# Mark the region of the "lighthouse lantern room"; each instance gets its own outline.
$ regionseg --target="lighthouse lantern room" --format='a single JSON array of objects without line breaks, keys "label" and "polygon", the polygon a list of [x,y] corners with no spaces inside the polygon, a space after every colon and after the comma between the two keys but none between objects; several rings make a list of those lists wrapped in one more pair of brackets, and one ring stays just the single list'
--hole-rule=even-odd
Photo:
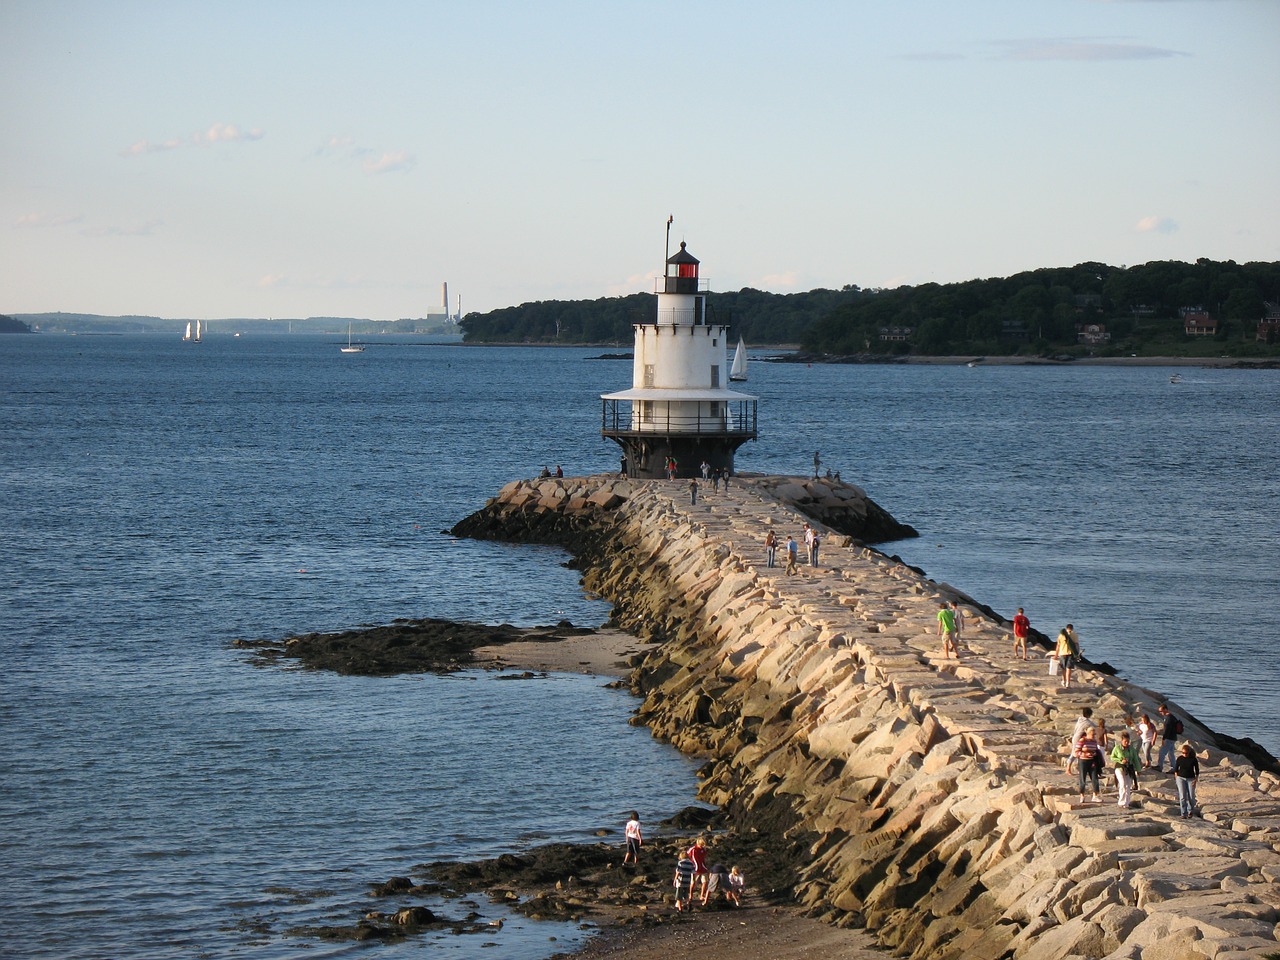
[{"label": "lighthouse lantern room", "polygon": [[667,259],[658,294],[655,322],[634,325],[635,339],[632,388],[603,395],[602,436],[618,443],[622,449],[623,472],[629,477],[647,479],[666,477],[671,459],[675,461],[675,476],[687,478],[699,475],[701,463],[733,472],[735,452],[744,442],[756,439],[757,398],[728,388],[728,327],[708,322],[707,285],[699,276],[699,263],[681,241],[679,251]]}]

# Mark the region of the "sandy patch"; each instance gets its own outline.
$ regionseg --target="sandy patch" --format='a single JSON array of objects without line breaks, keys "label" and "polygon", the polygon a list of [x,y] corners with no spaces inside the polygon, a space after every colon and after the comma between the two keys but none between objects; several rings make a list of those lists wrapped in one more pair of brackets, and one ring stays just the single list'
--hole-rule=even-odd
[{"label": "sandy patch", "polygon": [[475,666],[551,672],[574,673],[617,678],[625,677],[631,670],[630,661],[635,655],[650,649],[651,645],[623,631],[602,627],[593,634],[550,640],[515,641],[498,645],[479,647],[474,650]]}]

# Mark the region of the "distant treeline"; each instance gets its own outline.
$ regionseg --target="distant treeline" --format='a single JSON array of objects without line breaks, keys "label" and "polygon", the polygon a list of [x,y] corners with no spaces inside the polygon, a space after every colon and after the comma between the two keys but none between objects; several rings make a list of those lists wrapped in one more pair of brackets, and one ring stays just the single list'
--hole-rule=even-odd
[{"label": "distant treeline", "polygon": [[[774,294],[749,288],[708,295],[708,315],[754,345],[796,343],[806,352],[842,355],[863,354],[961,355],[1123,353],[1172,355],[1202,353],[1273,354],[1278,348],[1257,342],[1258,323],[1266,314],[1266,301],[1280,302],[1280,262],[1235,263],[1201,259],[1193,263],[1161,261],[1126,268],[1091,262],[1063,268],[1044,268],[1007,277],[884,289],[863,289],[854,285],[792,294]],[[468,315],[461,321],[465,342],[632,343],[632,324],[653,321],[656,305],[652,293],[581,301],[544,301]],[[1189,336],[1183,331],[1186,310],[1202,311],[1217,323],[1211,336]],[[1089,324],[1096,328],[1086,344],[1080,337]]]}]

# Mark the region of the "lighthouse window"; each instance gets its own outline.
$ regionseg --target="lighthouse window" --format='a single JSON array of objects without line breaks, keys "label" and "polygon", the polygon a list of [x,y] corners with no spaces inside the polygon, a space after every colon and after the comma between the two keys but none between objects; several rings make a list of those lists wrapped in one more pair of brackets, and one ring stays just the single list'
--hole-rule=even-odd
[{"label": "lighthouse window", "polygon": [[652,388],[655,384],[655,366],[652,364],[645,364],[643,374],[643,386],[647,388]]},{"label": "lighthouse window", "polygon": [[697,265],[687,263],[679,264],[678,276],[684,278],[692,278],[697,276]]},{"label": "lighthouse window", "polygon": [[640,405],[641,423],[653,423],[653,406],[651,401],[641,401]]},{"label": "lighthouse window", "polygon": [[711,388],[717,388],[720,386],[720,367],[717,365],[711,365]]}]

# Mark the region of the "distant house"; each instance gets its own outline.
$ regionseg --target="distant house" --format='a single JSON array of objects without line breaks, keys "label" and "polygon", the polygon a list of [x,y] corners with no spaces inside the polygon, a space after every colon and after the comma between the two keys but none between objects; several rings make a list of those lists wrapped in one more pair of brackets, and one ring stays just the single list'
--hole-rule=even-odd
[{"label": "distant house", "polygon": [[1090,323],[1077,326],[1077,339],[1079,343],[1090,345],[1098,345],[1110,342],[1111,335],[1102,324],[1094,323]]},{"label": "distant house", "polygon": [[1028,331],[1024,322],[1020,320],[1012,320],[1006,319],[1001,321],[1001,335],[1002,339],[1009,340],[1024,341],[1029,339]]},{"label": "distant house", "polygon": [[1280,342],[1280,303],[1268,301],[1264,303],[1264,316],[1258,321],[1256,341],[1269,344]]},{"label": "distant house", "polygon": [[1218,321],[1200,306],[1180,308],[1180,313],[1184,323],[1184,331],[1187,336],[1215,336],[1218,330]]},{"label": "distant house", "polygon": [[879,341],[900,342],[907,341],[911,334],[913,328],[898,326],[880,327],[879,337]]}]

